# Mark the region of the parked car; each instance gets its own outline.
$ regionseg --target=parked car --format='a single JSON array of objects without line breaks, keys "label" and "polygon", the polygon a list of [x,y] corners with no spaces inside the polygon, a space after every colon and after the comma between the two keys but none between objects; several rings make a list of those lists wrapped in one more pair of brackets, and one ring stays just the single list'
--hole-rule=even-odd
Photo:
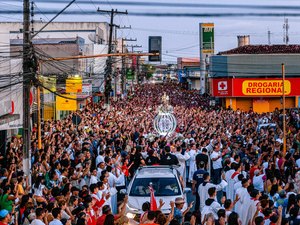
[{"label": "parked car", "polygon": [[[170,201],[175,201],[175,198],[180,197],[186,199],[186,193],[192,189],[182,187],[180,181],[180,176],[176,168],[168,166],[145,166],[139,168],[136,172],[133,178],[129,184],[126,190],[121,190],[121,192],[128,195],[128,202],[127,207],[126,214],[129,218],[133,218],[136,220],[138,220],[143,212],[142,209],[143,202],[150,201],[150,192],[149,187],[150,185],[154,188],[154,193],[158,206],[159,204],[159,199],[163,199],[165,203],[161,209],[164,214],[170,214]],[[187,208],[186,202],[183,209]]]}]

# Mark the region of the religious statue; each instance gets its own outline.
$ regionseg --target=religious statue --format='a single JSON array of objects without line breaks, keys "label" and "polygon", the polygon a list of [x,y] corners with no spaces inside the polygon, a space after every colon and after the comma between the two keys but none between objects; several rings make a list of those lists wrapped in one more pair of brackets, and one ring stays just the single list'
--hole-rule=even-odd
[{"label": "religious statue", "polygon": [[158,113],[154,119],[153,126],[156,132],[160,135],[169,136],[175,131],[177,124],[177,122],[175,117],[173,114],[173,108],[169,103],[169,97],[165,92],[164,95],[162,97],[162,103],[158,108]]}]

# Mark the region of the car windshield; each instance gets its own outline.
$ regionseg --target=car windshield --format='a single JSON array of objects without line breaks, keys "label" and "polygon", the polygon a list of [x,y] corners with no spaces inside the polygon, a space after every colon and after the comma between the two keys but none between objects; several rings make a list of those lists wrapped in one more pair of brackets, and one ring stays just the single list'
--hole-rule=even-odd
[{"label": "car windshield", "polygon": [[132,185],[130,193],[130,196],[150,196],[149,184],[150,185],[151,183],[154,190],[155,197],[156,196],[168,196],[181,195],[181,191],[178,183],[175,177],[171,178],[139,178],[135,179]]}]

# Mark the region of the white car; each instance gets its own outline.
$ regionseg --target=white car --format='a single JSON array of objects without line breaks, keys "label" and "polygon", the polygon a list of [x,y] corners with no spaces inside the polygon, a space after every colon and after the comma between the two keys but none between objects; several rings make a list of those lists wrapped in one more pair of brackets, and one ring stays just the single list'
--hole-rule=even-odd
[{"label": "white car", "polygon": [[[174,167],[166,166],[145,166],[139,168],[136,172],[133,178],[129,184],[127,190],[120,191],[128,195],[128,201],[126,213],[127,217],[137,220],[139,219],[141,214],[143,214],[142,207],[143,203],[150,202],[150,193],[149,186],[152,185],[158,208],[159,204],[159,199],[162,199],[165,203],[161,209],[162,213],[166,214],[170,214],[170,201],[174,201],[178,197],[182,197],[187,200],[186,193],[192,190],[189,188],[185,188],[183,189],[180,183],[178,171]],[[186,202],[183,209],[187,209],[187,204]]]}]

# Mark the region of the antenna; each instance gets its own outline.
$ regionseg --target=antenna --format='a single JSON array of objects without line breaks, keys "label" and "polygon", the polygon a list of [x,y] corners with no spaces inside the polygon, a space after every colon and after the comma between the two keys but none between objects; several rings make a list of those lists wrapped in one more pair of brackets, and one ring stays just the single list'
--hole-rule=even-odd
[{"label": "antenna", "polygon": [[268,28],[268,45],[271,45],[271,32]]},{"label": "antenna", "polygon": [[284,18],[284,22],[283,29],[284,35],[283,40],[286,45],[290,44],[289,43],[289,35],[288,30],[289,32],[288,18]]}]

